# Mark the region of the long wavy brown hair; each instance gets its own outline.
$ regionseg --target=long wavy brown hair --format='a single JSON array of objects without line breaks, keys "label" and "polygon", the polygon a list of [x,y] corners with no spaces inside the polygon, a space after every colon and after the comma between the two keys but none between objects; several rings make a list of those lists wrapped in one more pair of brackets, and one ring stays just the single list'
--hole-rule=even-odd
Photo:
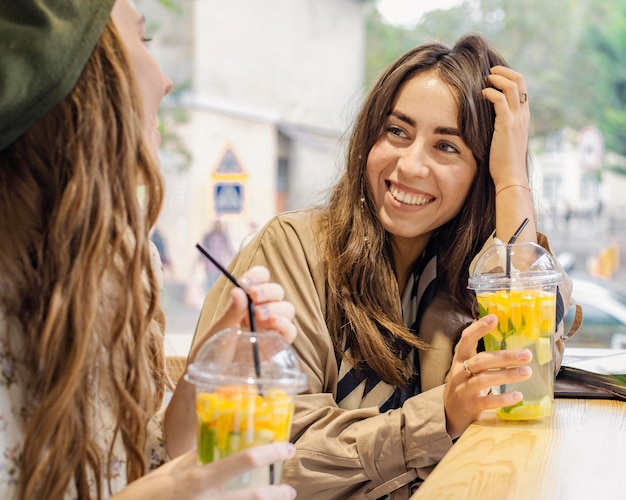
[{"label": "long wavy brown hair", "polygon": [[[472,296],[467,289],[469,263],[495,228],[495,198],[493,181],[489,173],[489,152],[494,129],[495,112],[492,104],[483,98],[481,92],[487,85],[486,78],[493,65],[508,65],[480,35],[466,35],[452,47],[436,43],[425,44],[409,51],[392,63],[373,86],[366,98],[351,133],[345,171],[332,192],[320,232],[324,236],[324,249],[327,266],[327,321],[336,350],[358,367],[367,366],[386,382],[403,386],[412,376],[410,369],[398,356],[398,343],[421,349],[429,347],[409,330],[403,322],[389,235],[378,220],[366,174],[367,156],[382,132],[400,89],[405,82],[419,73],[433,72],[450,87],[459,104],[458,125],[463,139],[473,152],[477,165],[477,172],[464,205],[458,214],[438,231],[438,288],[449,295],[458,306],[471,313]],[[351,346],[350,357],[343,351],[346,338]]]},{"label": "long wavy brown hair", "polygon": [[[163,320],[157,283],[150,262],[148,235],[161,207],[163,183],[158,169],[142,137],[141,102],[123,46],[110,19],[74,90],[14,143],[0,153],[0,246],[0,301],[10,323],[18,325],[20,346],[18,358],[28,374],[30,382],[26,396],[26,433],[19,479],[20,498],[61,498],[73,482],[79,498],[91,498],[88,483],[91,477],[96,479],[99,499],[111,485],[100,477],[111,477],[113,441],[105,455],[95,441],[93,393],[104,387],[117,416],[115,432],[127,451],[127,474],[129,482],[145,473],[147,461],[144,452],[147,419],[160,407],[164,393]],[[137,197],[140,185],[146,187],[143,202]]]}]

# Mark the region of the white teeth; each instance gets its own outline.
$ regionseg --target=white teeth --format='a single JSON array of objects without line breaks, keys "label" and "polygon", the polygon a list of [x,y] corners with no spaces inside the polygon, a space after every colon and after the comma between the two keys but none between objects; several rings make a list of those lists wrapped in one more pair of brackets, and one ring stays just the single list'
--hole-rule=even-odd
[{"label": "white teeth", "polygon": [[404,192],[399,190],[394,186],[390,186],[390,192],[394,199],[402,203],[413,205],[423,205],[432,201],[432,197],[422,196],[418,195]]}]

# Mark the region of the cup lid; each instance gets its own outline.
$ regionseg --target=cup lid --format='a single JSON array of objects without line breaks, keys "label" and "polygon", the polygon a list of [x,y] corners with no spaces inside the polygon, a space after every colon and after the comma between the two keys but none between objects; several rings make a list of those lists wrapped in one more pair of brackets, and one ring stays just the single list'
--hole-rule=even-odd
[{"label": "cup lid", "polygon": [[554,285],[555,286],[563,282],[564,278],[557,266],[555,258],[545,249],[539,245],[531,242],[509,244],[497,243],[486,249],[479,257],[469,282],[468,287],[477,291],[523,288]]},{"label": "cup lid", "polygon": [[297,356],[291,345],[274,331],[254,332],[232,329],[225,329],[214,335],[204,343],[197,353],[194,362],[188,366],[185,380],[197,385],[207,386],[248,384],[256,386],[260,389],[279,388],[293,394],[306,390],[308,386],[307,378],[300,368]]}]

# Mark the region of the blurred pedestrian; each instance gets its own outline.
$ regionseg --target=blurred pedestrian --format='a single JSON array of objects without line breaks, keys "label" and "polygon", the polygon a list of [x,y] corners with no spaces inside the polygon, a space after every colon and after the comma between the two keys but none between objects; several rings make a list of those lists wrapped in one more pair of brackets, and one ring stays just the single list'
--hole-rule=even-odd
[{"label": "blurred pedestrian", "polygon": [[[286,298],[296,304],[296,324],[300,333],[293,344],[309,377],[309,392],[296,396],[292,438],[298,447],[297,459],[286,463],[282,477],[307,499],[378,498],[406,499],[484,409],[514,406],[524,397],[518,390],[491,395],[490,387],[528,379],[532,354],[528,349],[479,352],[479,340],[498,326],[495,314],[474,321],[475,296],[467,286],[472,262],[485,246],[510,239],[525,218],[529,221],[517,239],[549,246],[544,235],[537,233],[527,163],[530,114],[527,81],[510,67],[481,35],[464,36],[452,47],[432,42],[412,49],[388,66],[367,96],[352,129],[344,170],[325,205],[278,215],[264,226],[258,236],[237,254],[231,267],[238,273],[254,265],[265,265],[286,290]],[[208,295],[198,325],[200,329],[222,311],[228,300],[219,282]],[[562,351],[563,309],[568,306],[572,286],[567,278],[560,288],[556,318],[556,366]]]},{"label": "blurred pedestrian", "polygon": [[[228,232],[222,220],[218,218],[215,221],[212,228],[202,237],[201,243],[209,252],[214,257],[224,266],[228,266],[235,254],[235,250]],[[204,293],[206,294],[216,281],[221,275],[220,270],[207,259],[200,255],[199,258],[205,266],[205,274]]]},{"label": "blurred pedestrian", "polygon": [[158,226],[153,229],[150,235],[150,240],[155,246],[160,257],[161,265],[165,281],[171,280],[174,276],[174,268],[170,253],[168,244],[165,236]]},{"label": "blurred pedestrian", "polygon": [[[158,253],[148,238],[164,200],[158,153],[160,135],[156,127],[159,104],[172,86],[146,47],[145,22],[131,0],[0,0],[0,234],[0,311],[0,499],[155,499],[242,498],[240,492],[224,492],[225,482],[249,470],[293,456],[293,446],[283,442],[250,448],[216,463],[199,465],[194,451],[164,465],[180,442],[193,443],[195,435],[195,391],[185,380],[178,382],[165,416],[162,407],[167,384],[164,349],[164,317],[160,299]],[[240,276],[256,306],[258,329],[274,329],[290,340],[294,338],[293,306],[283,300],[284,289],[269,280],[267,269],[257,267]],[[226,327],[244,328],[248,323],[247,299],[243,290],[235,289],[228,312],[202,336]],[[294,490],[284,485],[255,488],[246,494],[255,498],[293,498]]]}]

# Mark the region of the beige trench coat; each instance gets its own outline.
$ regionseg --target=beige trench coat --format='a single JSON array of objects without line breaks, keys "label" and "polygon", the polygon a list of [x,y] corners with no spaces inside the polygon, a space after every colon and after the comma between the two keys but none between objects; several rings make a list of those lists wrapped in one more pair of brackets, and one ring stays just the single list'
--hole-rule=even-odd
[{"label": "beige trench coat", "polygon": [[[391,492],[391,499],[407,499],[410,495],[408,483],[418,477],[425,478],[451,447],[453,442],[447,433],[443,402],[443,385],[450,367],[454,349],[462,330],[473,319],[454,310],[443,294],[439,294],[425,312],[422,323],[421,337],[433,347],[429,351],[420,351],[422,393],[408,399],[403,407],[380,414],[377,407],[346,410],[339,408],[335,401],[338,378],[338,369],[332,343],[325,321],[325,278],[314,232],[318,212],[312,210],[294,212],[277,216],[265,226],[256,238],[236,256],[230,267],[234,275],[239,276],[255,264],[269,267],[272,280],[284,286],[287,300],[292,302],[296,309],[295,322],[299,333],[294,344],[309,381],[309,390],[297,398],[291,439],[297,444],[297,456],[285,464],[282,480],[298,489],[298,499],[375,499]],[[207,295],[195,335],[206,332],[210,324],[225,308],[229,300],[230,283],[222,277]],[[567,283],[561,290],[567,308],[572,286]]]}]

